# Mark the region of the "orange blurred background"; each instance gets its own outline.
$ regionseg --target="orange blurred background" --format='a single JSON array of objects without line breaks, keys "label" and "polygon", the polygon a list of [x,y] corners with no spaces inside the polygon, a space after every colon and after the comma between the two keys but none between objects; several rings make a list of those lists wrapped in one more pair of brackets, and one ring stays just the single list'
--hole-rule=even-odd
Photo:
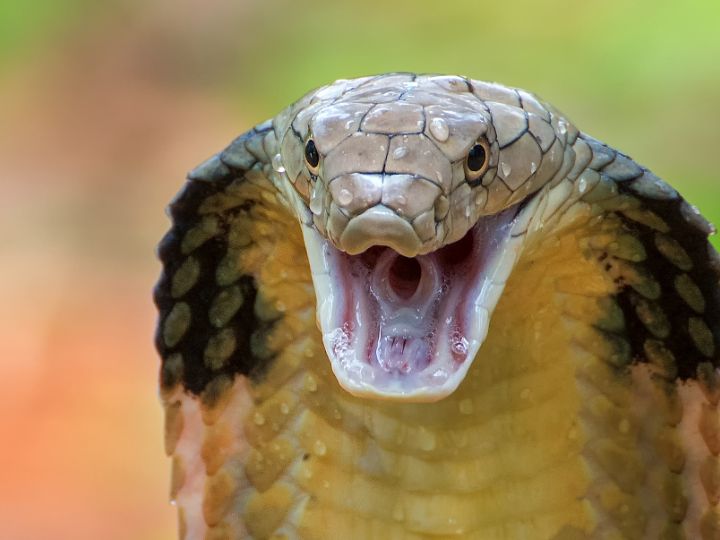
[{"label": "orange blurred background", "polygon": [[162,417],[156,390],[157,358],[152,346],[155,316],[150,293],[159,271],[153,248],[169,225],[163,209],[191,167],[310,88],[338,78],[394,70],[460,73],[528,88],[548,98],[591,134],[623,149],[680,188],[709,217],[720,222],[720,190],[716,162],[720,140],[720,10],[716,1],[688,2],[680,11],[667,1],[580,3],[571,0],[501,3],[368,0],[364,2],[228,0],[161,0],[92,3],[88,0],[10,0],[0,7],[0,472],[0,538],[9,540],[62,539],[170,539],[175,535],[175,512],[168,503],[169,465],[162,450]]}]

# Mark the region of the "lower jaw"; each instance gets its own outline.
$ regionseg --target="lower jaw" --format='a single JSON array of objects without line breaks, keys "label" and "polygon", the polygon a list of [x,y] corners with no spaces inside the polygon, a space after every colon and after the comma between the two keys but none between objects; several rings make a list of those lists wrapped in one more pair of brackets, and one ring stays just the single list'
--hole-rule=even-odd
[{"label": "lower jaw", "polygon": [[495,215],[481,218],[462,240],[433,252],[407,260],[388,247],[376,246],[361,254],[352,256],[338,250],[312,229],[305,233],[318,303],[318,319],[325,347],[338,382],[349,392],[358,396],[389,400],[416,401],[435,401],[449,395],[462,381],[486,335],[490,316],[506,279],[498,279],[499,272],[506,276],[519,251],[520,243],[513,235],[520,209],[514,207]]}]

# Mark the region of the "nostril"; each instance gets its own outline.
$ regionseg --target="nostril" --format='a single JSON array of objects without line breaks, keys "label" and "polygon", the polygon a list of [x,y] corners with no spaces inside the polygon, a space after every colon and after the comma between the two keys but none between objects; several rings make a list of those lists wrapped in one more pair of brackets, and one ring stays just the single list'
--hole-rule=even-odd
[{"label": "nostril", "polygon": [[390,267],[389,274],[389,284],[392,289],[400,298],[407,299],[411,298],[417,289],[419,285],[422,274],[422,270],[418,261],[414,258],[410,258],[398,256]]}]

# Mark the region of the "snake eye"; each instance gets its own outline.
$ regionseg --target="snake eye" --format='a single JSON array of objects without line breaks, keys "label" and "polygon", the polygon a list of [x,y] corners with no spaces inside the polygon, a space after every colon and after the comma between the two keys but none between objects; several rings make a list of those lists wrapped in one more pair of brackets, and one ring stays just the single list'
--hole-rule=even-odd
[{"label": "snake eye", "polygon": [[479,140],[470,150],[465,160],[464,167],[465,174],[467,182],[473,182],[479,179],[484,174],[487,169],[489,161],[489,148],[487,143],[483,140]]},{"label": "snake eye", "polygon": [[317,174],[320,157],[315,144],[313,140],[309,139],[305,146],[305,160],[309,170],[311,174]]}]

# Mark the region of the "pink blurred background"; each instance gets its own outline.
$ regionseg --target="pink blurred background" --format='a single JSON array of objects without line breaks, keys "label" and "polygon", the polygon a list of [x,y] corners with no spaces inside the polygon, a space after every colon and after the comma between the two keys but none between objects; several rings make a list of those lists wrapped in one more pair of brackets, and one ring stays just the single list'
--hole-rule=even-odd
[{"label": "pink blurred background", "polygon": [[92,3],[87,0],[36,0],[27,3],[11,0],[0,7],[0,465],[0,538],[9,540],[54,539],[167,539],[175,537],[175,510],[168,504],[169,464],[162,450],[162,416],[156,389],[158,359],[152,346],[155,316],[150,293],[159,271],[153,248],[169,225],[162,208],[179,188],[187,170],[312,87],[338,78],[394,70],[459,73],[529,88],[552,100],[584,129],[635,156],[678,187],[713,220],[720,218],[720,191],[716,163],[720,132],[720,36],[720,10],[716,1],[696,2],[677,10],[672,3],[646,0],[630,5],[619,0],[599,4],[554,0],[542,4],[527,0],[506,4],[460,0],[453,2],[368,0],[364,2],[227,0],[165,0]]}]

